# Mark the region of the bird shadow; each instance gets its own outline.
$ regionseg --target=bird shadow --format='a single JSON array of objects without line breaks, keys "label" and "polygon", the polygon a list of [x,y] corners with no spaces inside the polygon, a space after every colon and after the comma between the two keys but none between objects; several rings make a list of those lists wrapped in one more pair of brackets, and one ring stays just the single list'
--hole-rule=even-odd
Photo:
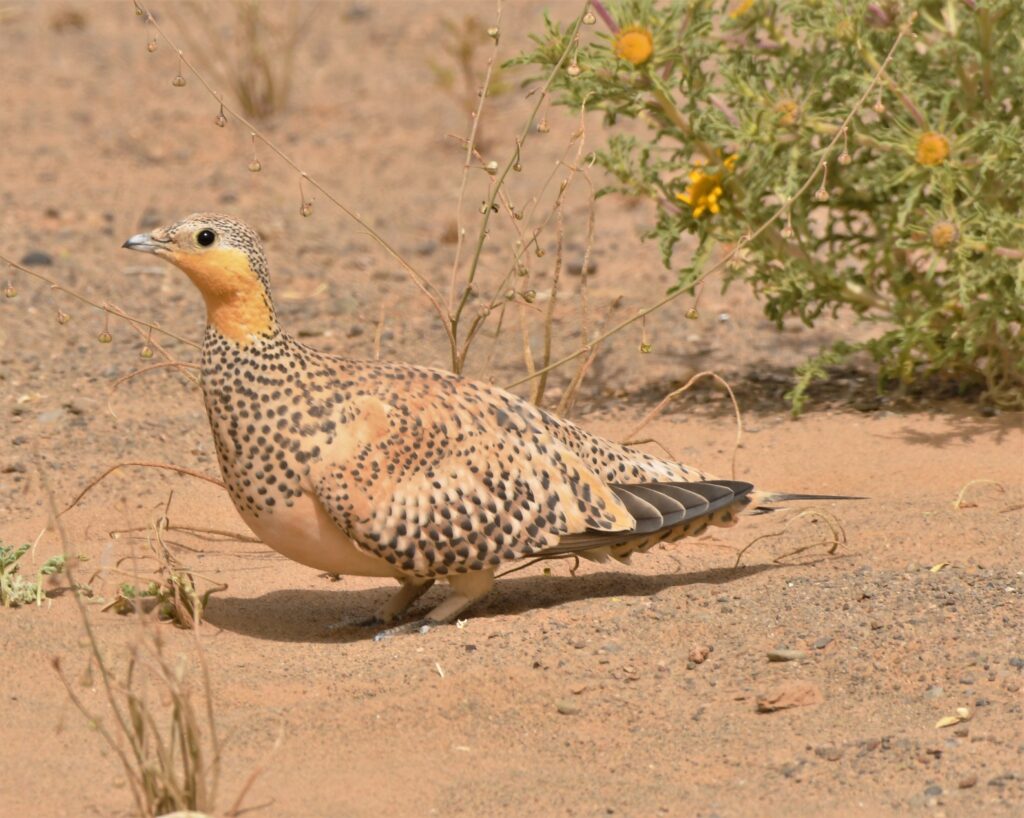
[{"label": "bird shadow", "polygon": [[[378,611],[398,586],[341,592],[332,590],[277,590],[253,598],[217,596],[211,599],[204,613],[204,620],[218,628],[251,637],[273,641],[315,643],[348,643],[370,640],[381,628],[354,624]],[[721,585],[784,566],[775,563],[749,566],[713,568],[695,572],[643,575],[620,572],[603,572],[577,576],[534,576],[502,580],[488,596],[471,608],[468,615],[476,620],[556,607],[570,602],[611,597],[652,596],[668,588],[696,585]],[[441,601],[448,592],[447,586],[434,587],[414,609],[411,618],[421,616]]]}]

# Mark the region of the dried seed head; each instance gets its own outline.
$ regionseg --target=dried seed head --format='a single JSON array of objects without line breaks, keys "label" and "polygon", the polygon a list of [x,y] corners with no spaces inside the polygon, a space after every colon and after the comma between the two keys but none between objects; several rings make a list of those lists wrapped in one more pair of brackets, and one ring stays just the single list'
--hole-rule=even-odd
[{"label": "dried seed head", "polygon": [[140,349],[139,357],[143,359],[149,359],[153,358],[154,354],[153,349],[148,345],[150,344],[146,344]]},{"label": "dried seed head", "polygon": [[521,293],[523,299],[528,303],[534,303],[536,299],[537,295],[536,290],[530,289]]},{"label": "dried seed head", "polygon": [[494,26],[487,28],[487,35],[491,38],[496,42],[498,41],[500,36],[500,32],[498,28]]},{"label": "dried seed head", "polygon": [[227,120],[222,111],[216,116],[214,121],[217,126],[222,128],[226,126]]},{"label": "dried seed head", "polygon": [[112,336],[110,332],[106,330],[102,330],[97,336],[98,343],[105,344],[110,344],[112,341]]},{"label": "dried seed head", "polygon": [[935,223],[930,229],[929,234],[932,245],[937,249],[946,249],[956,245],[960,237],[959,231],[957,227],[954,223],[944,220]]},{"label": "dried seed head", "polygon": [[313,208],[313,202],[308,200],[303,202],[300,208],[300,214],[304,217],[308,217],[312,214]]},{"label": "dried seed head", "polygon": [[815,201],[823,203],[829,201],[830,195],[826,188],[821,187],[815,191],[814,196]]},{"label": "dried seed head", "polygon": [[880,116],[886,112],[886,107],[883,102],[879,98],[872,107],[873,111]]},{"label": "dried seed head", "polygon": [[540,258],[546,255],[546,251],[542,248],[538,246],[535,250],[536,257]]},{"label": "dried seed head", "polygon": [[582,72],[579,66],[576,62],[572,62],[566,69],[567,73],[570,77],[577,77]]},{"label": "dried seed head", "polygon": [[515,220],[521,221],[524,217],[523,211],[513,210],[513,216]]},{"label": "dried seed head", "polygon": [[174,78],[172,81],[172,86],[177,87],[183,87],[187,85],[186,80],[184,76],[179,73]]},{"label": "dried seed head", "polygon": [[594,25],[596,22],[596,17],[593,12],[587,11],[582,18],[582,22],[586,25]]},{"label": "dried seed head", "polygon": [[550,131],[550,127],[546,119],[547,118],[543,118],[537,123],[536,129],[538,133],[547,133]]},{"label": "dried seed head", "polygon": [[58,308],[56,315],[56,319],[59,325],[63,325],[67,323],[70,319],[69,315]]},{"label": "dried seed head", "polygon": [[156,51],[158,47],[158,43],[155,37],[147,43],[147,48],[148,52],[152,53]]},{"label": "dried seed head", "polygon": [[520,277],[524,277],[528,275],[529,271],[525,265],[519,264],[516,268],[516,275]]},{"label": "dried seed head", "polygon": [[497,161],[492,160],[484,165],[484,169],[488,174],[492,176],[496,174],[498,169],[498,165]]},{"label": "dried seed head", "polygon": [[651,344],[645,341],[639,345],[639,351],[644,354],[651,353],[653,348]]},{"label": "dried seed head", "polygon": [[248,170],[255,173],[261,171],[262,167],[261,163],[257,158],[253,158],[253,159],[248,166]]},{"label": "dried seed head", "polygon": [[699,318],[699,314],[696,307],[690,307],[685,314],[686,319],[695,320]]},{"label": "dried seed head", "polygon": [[795,234],[794,230],[790,224],[786,224],[780,231],[780,234],[783,238],[788,239],[792,238]]},{"label": "dried seed head", "polygon": [[16,297],[18,293],[17,289],[14,285],[9,283],[4,289],[4,297],[11,299]]},{"label": "dried seed head", "polygon": [[852,162],[852,157],[848,151],[844,150],[838,157],[837,160],[838,164],[844,166],[849,166]]},{"label": "dried seed head", "polygon": [[516,172],[520,172],[522,171],[522,167],[521,163],[517,161],[513,165],[513,170]]}]

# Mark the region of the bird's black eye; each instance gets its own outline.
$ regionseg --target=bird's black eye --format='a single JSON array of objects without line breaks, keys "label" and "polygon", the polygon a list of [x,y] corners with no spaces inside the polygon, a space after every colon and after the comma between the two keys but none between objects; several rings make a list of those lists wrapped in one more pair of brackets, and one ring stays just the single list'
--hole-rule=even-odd
[{"label": "bird's black eye", "polygon": [[201,229],[196,235],[196,240],[199,245],[206,247],[212,245],[216,239],[216,235],[214,231],[209,229]]}]

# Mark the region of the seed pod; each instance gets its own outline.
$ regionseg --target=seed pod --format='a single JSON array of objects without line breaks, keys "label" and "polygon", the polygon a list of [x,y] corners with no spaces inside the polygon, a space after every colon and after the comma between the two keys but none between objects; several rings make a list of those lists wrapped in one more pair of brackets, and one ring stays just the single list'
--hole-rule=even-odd
[{"label": "seed pod", "polygon": [[258,159],[254,158],[248,165],[248,170],[255,173],[261,171],[262,167],[261,163]]},{"label": "seed pod", "polygon": [[183,87],[187,85],[186,80],[184,76],[179,73],[174,78],[172,81],[172,86],[177,87]]},{"label": "seed pod", "polygon": [[66,313],[59,309],[57,310],[56,319],[59,325],[64,325],[70,320],[70,316]]},{"label": "seed pod", "polygon": [[139,357],[143,359],[149,359],[153,358],[154,354],[153,349],[147,344],[145,344],[140,351]]},{"label": "seed pod", "polygon": [[828,191],[824,187],[820,187],[814,194],[815,201],[823,203],[829,201],[830,195]]},{"label": "seed pod", "polygon": [[696,307],[692,307],[687,310],[685,317],[691,320],[695,320],[699,318],[699,314]]},{"label": "seed pod", "polygon": [[791,225],[787,224],[780,231],[780,236],[786,239],[791,239],[795,235],[795,231],[793,229]]},{"label": "seed pod", "polygon": [[521,294],[524,300],[528,303],[534,303],[536,299],[537,295],[536,291],[532,289],[525,291]]},{"label": "seed pod", "polygon": [[547,118],[542,118],[536,127],[537,132],[542,134],[550,132],[550,127],[546,119]]},{"label": "seed pod", "polygon": [[848,151],[844,150],[838,157],[837,160],[838,164],[845,166],[851,165],[852,161],[852,157]]},{"label": "seed pod", "polygon": [[223,113],[218,113],[214,121],[217,126],[222,128],[226,126],[227,120]]},{"label": "seed pod", "polygon": [[112,341],[112,336],[110,332],[106,330],[102,330],[97,336],[98,343],[105,344],[110,344]]},{"label": "seed pod", "polygon": [[574,78],[578,76],[582,72],[578,64],[574,62],[568,66],[566,70],[568,75]]},{"label": "seed pod", "polygon": [[594,25],[596,22],[596,16],[591,11],[587,11],[582,18],[582,22],[586,25]]},{"label": "seed pod", "polygon": [[946,249],[956,245],[960,237],[959,231],[957,227],[954,223],[945,220],[934,223],[929,232],[930,239],[933,247],[937,249]]},{"label": "seed pod", "polygon": [[16,287],[12,284],[8,284],[4,290],[4,294],[5,298],[12,299],[16,297],[18,293]]},{"label": "seed pod", "polygon": [[147,49],[150,54],[156,51],[158,47],[158,44],[156,38],[152,38],[147,44]]},{"label": "seed pod", "polygon": [[312,214],[313,206],[312,201],[304,201],[300,208],[300,214],[304,217],[308,217]]},{"label": "seed pod", "polygon": [[644,354],[651,353],[653,348],[651,344],[647,342],[642,342],[639,346],[639,351]]}]

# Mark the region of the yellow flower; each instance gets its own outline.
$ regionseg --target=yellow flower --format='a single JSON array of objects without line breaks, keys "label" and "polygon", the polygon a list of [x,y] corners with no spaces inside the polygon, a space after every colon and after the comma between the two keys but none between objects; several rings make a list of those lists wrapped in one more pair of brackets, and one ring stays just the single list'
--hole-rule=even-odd
[{"label": "yellow flower", "polygon": [[698,168],[689,173],[688,177],[689,183],[685,191],[676,195],[677,199],[690,207],[694,218],[698,218],[706,212],[717,214],[720,209],[718,202],[723,192],[721,184],[722,178],[720,173],[706,173]]},{"label": "yellow flower", "polygon": [[754,4],[755,0],[740,0],[731,10],[728,15],[731,19],[736,19],[742,16],[751,9]]},{"label": "yellow flower", "polygon": [[934,166],[942,164],[948,157],[950,152],[949,142],[945,136],[938,132],[930,131],[919,136],[916,148],[916,161],[920,164],[926,166]]},{"label": "yellow flower", "polygon": [[653,53],[653,38],[650,31],[640,26],[633,25],[620,29],[615,38],[614,50],[617,56],[637,66],[641,65],[649,60]]},{"label": "yellow flower", "polygon": [[[698,166],[688,174],[688,184],[686,190],[682,193],[676,194],[677,199],[690,207],[694,218],[699,218],[706,212],[716,214],[720,212],[719,200],[723,193],[722,180],[723,176],[722,172],[709,173],[702,170],[703,162],[698,162]],[[733,171],[739,159],[739,154],[731,154],[722,161],[723,168],[729,172]]]}]

